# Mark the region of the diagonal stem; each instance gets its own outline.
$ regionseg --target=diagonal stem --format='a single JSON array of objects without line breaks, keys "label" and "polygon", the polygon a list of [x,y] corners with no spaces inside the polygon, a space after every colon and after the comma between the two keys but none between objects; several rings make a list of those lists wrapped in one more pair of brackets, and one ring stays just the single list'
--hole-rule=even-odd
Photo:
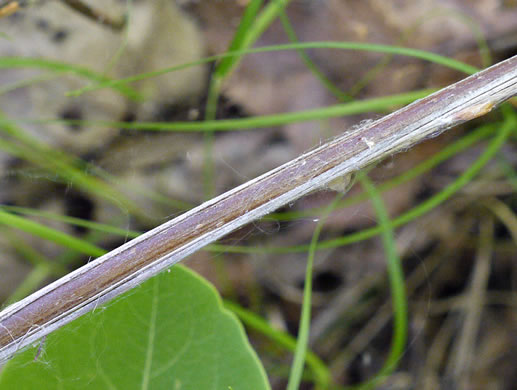
[{"label": "diagonal stem", "polygon": [[204,246],[300,197],[326,185],[337,178],[350,174],[393,154],[409,148],[425,139],[433,137],[454,126],[485,114],[517,93],[517,55],[411,104],[374,122],[355,128],[283,165],[207,202],[119,247],[3,310],[0,314],[0,362],[9,358],[17,351],[101,304],[110,300],[179,261]]}]

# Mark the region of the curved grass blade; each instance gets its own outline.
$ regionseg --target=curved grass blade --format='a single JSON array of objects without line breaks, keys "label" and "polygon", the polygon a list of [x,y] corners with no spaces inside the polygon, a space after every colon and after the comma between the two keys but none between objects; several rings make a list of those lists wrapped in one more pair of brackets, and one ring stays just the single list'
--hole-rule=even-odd
[{"label": "curved grass blade", "polygon": [[126,78],[107,82],[103,82],[96,85],[75,90],[68,93],[71,96],[77,96],[86,92],[109,87],[113,87],[130,83],[172,72],[212,62],[228,57],[232,57],[267,52],[291,50],[322,49],[352,50],[394,54],[417,58],[445,66],[458,71],[468,74],[472,74],[480,70],[479,69],[465,63],[437,54],[421,50],[395,46],[353,42],[305,42],[301,43],[295,43],[262,47],[223,53],[218,55],[207,57],[203,59],[151,72],[144,73]]},{"label": "curved grass blade", "polygon": [[[90,70],[90,69],[77,65],[47,59],[27,57],[0,57],[0,68],[35,68],[49,70],[58,73],[68,73],[76,75],[98,83],[106,84],[112,81],[107,77]],[[115,90],[130,99],[136,101],[142,101],[143,97],[137,92],[123,83],[119,83],[121,84],[106,86]]]},{"label": "curved grass blade", "polygon": [[405,349],[407,338],[407,297],[406,299],[404,276],[402,266],[397,252],[392,223],[389,217],[383,201],[379,193],[371,181],[363,172],[358,173],[358,179],[369,195],[378,218],[381,231],[381,235],[385,253],[387,260],[387,267],[392,298],[392,303],[394,314],[394,328],[390,350],[389,354],[384,364],[378,373],[374,378],[367,382],[353,387],[362,390],[368,390],[375,387],[394,371]]},{"label": "curved grass blade", "polygon": [[45,226],[33,221],[27,219],[4,211],[0,208],[0,223],[1,223],[37,236],[49,241],[51,241],[63,246],[94,257],[102,256],[106,251],[90,243],[67,234]]},{"label": "curved grass blade", "polygon": [[302,310],[299,325],[298,337],[292,365],[287,386],[287,390],[297,390],[300,386],[306,355],[309,338],[309,332],[311,315],[312,295],[312,280],[314,259],[317,245],[324,224],[328,217],[335,208],[344,194],[340,193],[327,208],[323,216],[319,220],[316,226],[310,243],[306,270],[303,299]]},{"label": "curved grass blade", "polygon": [[169,123],[161,122],[122,122],[49,119],[16,119],[20,122],[41,123],[63,123],[71,125],[78,124],[88,126],[94,126],[115,127],[134,130],[195,132],[202,132],[215,130],[220,131],[241,131],[245,129],[251,130],[262,127],[270,127],[299,122],[317,120],[376,111],[382,111],[412,102],[417,99],[424,97],[435,91],[434,89],[428,89],[399,94],[344,103],[316,109],[261,116],[239,119],[217,120],[197,122],[173,122]]}]

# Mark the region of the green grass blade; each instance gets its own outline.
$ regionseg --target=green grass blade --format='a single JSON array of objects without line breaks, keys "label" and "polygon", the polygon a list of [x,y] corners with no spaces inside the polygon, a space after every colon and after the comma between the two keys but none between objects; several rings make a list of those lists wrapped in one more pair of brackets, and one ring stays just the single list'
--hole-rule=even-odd
[{"label": "green grass blade", "polygon": [[[203,168],[203,186],[205,201],[215,196],[216,191],[215,184],[215,165],[213,159],[214,128],[208,128],[203,137],[203,147],[204,151]],[[210,81],[205,109],[205,119],[203,123],[216,122],[217,104],[220,94],[220,90],[223,79],[214,75],[213,76]]]},{"label": "green grass blade", "polygon": [[56,78],[60,76],[52,72],[49,72],[42,75],[40,75],[30,78],[25,79],[8,84],[3,85],[0,89],[0,95],[2,95],[15,90],[33,85],[42,82],[48,81]]},{"label": "green grass blade", "polygon": [[319,120],[368,112],[383,112],[390,108],[410,103],[417,99],[423,98],[436,90],[429,89],[393,95],[334,105],[310,110],[252,117],[251,118],[194,122],[174,122],[170,123],[158,122],[123,122],[75,120],[48,119],[26,120],[22,118],[16,120],[22,122],[78,124],[89,126],[115,127],[136,130],[171,131],[191,132],[218,131],[240,131],[245,128],[250,130],[262,127],[282,126],[286,124],[307,121]]},{"label": "green grass blade", "polygon": [[308,344],[312,301],[312,275],[315,253],[320,234],[327,218],[337,205],[343,194],[339,194],[328,207],[325,213],[319,220],[316,226],[310,243],[307,263],[303,298],[302,311],[299,327],[298,336],[294,357],[289,376],[287,390],[297,390],[301,382]]},{"label": "green grass blade", "polygon": [[[244,47],[245,37],[249,32],[263,4],[263,0],[252,0],[248,4],[233,38],[228,51],[231,52],[238,51]],[[214,72],[214,76],[218,78],[224,78],[231,70],[239,59],[239,56],[230,56],[222,59]]]},{"label": "green grass blade", "polygon": [[108,62],[103,71],[103,76],[107,75],[117,64],[120,60],[122,56],[127,49],[129,38],[129,27],[132,23],[133,13],[133,0],[126,0],[126,7],[124,18],[124,25],[122,33],[122,40],[118,48]]},{"label": "green grass blade", "polygon": [[[345,102],[353,100],[353,98],[336,87],[323,73],[311,59],[305,51],[300,49],[298,52],[299,56],[306,66],[320,82],[322,85],[338,99]],[[282,11],[279,16],[281,22],[285,32],[289,39],[293,43],[298,43],[298,38],[294,29],[285,11]]]},{"label": "green grass blade", "polygon": [[[245,309],[238,305],[229,301],[224,302],[225,307],[232,311],[249,328],[259,332],[275,342],[277,344],[291,351],[294,351],[296,347],[296,340],[292,336],[285,332],[275,329],[261,317],[249,310]],[[322,389],[327,388],[331,380],[331,376],[328,368],[320,358],[311,351],[307,350],[306,358],[305,362],[312,372],[316,383]]]},{"label": "green grass blade", "polygon": [[109,225],[91,221],[50,212],[46,212],[41,210],[23,207],[6,205],[0,205],[0,210],[4,210],[8,212],[16,213],[38,217],[46,218],[47,219],[62,222],[71,225],[85,228],[108,234],[111,234],[123,237],[131,238],[135,238],[141,234],[141,232],[132,231],[127,229],[124,229]]},{"label": "green grass blade", "polygon": [[[477,42],[484,67],[488,67],[491,63],[491,61],[489,49],[480,27],[475,21],[463,13],[454,11],[450,8],[439,10],[438,11],[427,13],[405,30],[395,44],[398,45],[404,45],[408,38],[409,37],[413,36],[418,27],[424,23],[428,22],[434,18],[441,16],[453,16],[468,27],[471,31]],[[365,75],[351,87],[348,93],[353,96],[360,92],[363,88],[374,80],[379,74],[391,61],[393,57],[393,54],[386,54],[377,64],[367,71]]]},{"label": "green grass blade", "polygon": [[[256,18],[254,22],[250,27],[244,37],[241,46],[243,48],[250,48],[263,33],[280,14],[287,6],[291,0],[271,0],[264,9]],[[233,65],[234,68],[238,64],[238,60]]]},{"label": "green grass blade", "polygon": [[[87,68],[72,64],[39,58],[17,57],[0,57],[0,68],[35,68],[49,70],[58,73],[67,73],[77,75],[104,85],[109,84],[112,80]],[[125,96],[135,101],[141,101],[143,98],[133,89],[123,83],[119,83],[121,84],[106,86],[115,90]]]},{"label": "green grass blade", "polygon": [[493,64],[492,57],[490,52],[490,48],[484,34],[484,29],[480,22],[472,17],[468,14],[451,8],[443,8],[431,13],[421,18],[428,21],[436,17],[443,16],[451,16],[458,21],[464,24],[471,32],[476,42],[483,67],[488,67]]},{"label": "green grass blade", "polygon": [[38,223],[27,219],[4,211],[0,208],[0,223],[26,232],[42,238],[46,240],[54,242],[60,245],[91,256],[96,257],[103,255],[106,251],[90,243],[67,234],[47,227]]},{"label": "green grass blade", "polygon": [[397,253],[392,224],[380,194],[368,177],[361,171],[358,175],[358,179],[370,197],[378,218],[384,250],[387,258],[387,267],[392,298],[392,303],[394,314],[394,331],[389,355],[379,373],[371,380],[356,387],[359,389],[372,389],[378,384],[395,369],[405,349],[407,338],[407,297],[406,299],[404,276],[402,266]]},{"label": "green grass blade", "polygon": [[292,50],[321,49],[350,50],[365,51],[381,53],[388,53],[417,58],[438,64],[468,74],[476,73],[479,69],[465,63],[450,58],[426,51],[396,46],[353,42],[304,42],[270,46],[227,52],[195,61],[155,71],[140,74],[122,79],[102,82],[94,86],[90,86],[68,92],[68,95],[75,96],[94,90],[122,85],[162,75],[167,73],[205,64],[226,58],[258,53]]},{"label": "green grass blade", "polygon": [[[273,0],[259,15],[258,12],[263,2],[255,0],[248,5],[230,46],[230,50],[236,50],[251,47],[258,38],[275,18],[277,13],[283,9],[282,4],[287,4],[289,0]],[[211,78],[208,90],[207,100],[205,112],[205,121],[212,121],[216,119],[217,104],[219,97],[222,84],[224,80],[238,64],[242,56],[242,54],[224,58],[217,66]],[[204,134],[204,150],[203,179],[205,199],[209,199],[215,196],[215,189],[213,153],[213,146],[214,138],[213,129],[211,129]]]}]

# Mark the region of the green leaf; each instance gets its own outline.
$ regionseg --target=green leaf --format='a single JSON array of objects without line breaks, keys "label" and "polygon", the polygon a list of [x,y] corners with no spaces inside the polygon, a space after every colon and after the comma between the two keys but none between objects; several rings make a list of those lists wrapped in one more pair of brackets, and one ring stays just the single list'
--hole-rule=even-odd
[{"label": "green leaf", "polygon": [[40,347],[40,355],[35,359],[38,353],[38,346],[21,352],[8,363],[0,375],[0,389],[125,389],[218,389],[223,390],[234,389],[270,389],[263,368],[248,342],[241,324],[229,311],[223,308],[219,295],[211,285],[193,272],[179,266],[175,267],[149,280],[105,307],[100,307],[49,335]]}]

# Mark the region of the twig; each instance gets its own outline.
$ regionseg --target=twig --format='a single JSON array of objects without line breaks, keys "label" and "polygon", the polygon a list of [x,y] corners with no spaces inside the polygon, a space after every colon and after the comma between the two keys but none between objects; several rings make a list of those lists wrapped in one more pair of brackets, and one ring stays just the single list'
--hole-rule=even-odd
[{"label": "twig", "polygon": [[493,217],[489,216],[482,220],[481,226],[479,247],[474,267],[470,286],[466,296],[466,301],[463,308],[465,312],[463,324],[460,332],[459,339],[454,349],[454,359],[451,359],[448,368],[457,389],[466,389],[471,388],[475,350],[479,330],[482,318],[482,314],[490,272],[491,256],[493,248],[493,234],[494,226]]},{"label": "twig", "polygon": [[357,171],[388,156],[406,149],[427,138],[433,137],[454,126],[485,114],[517,93],[517,55],[407,106],[379,120],[356,128],[259,177],[215,198],[148,232],[54,282],[21,301],[10,306],[0,313],[0,362],[9,358],[18,350],[137,285],[203,247],[242,226],[267,214],[339,178]]},{"label": "twig", "polygon": [[[126,21],[125,17],[117,19],[112,18],[103,12],[88,5],[81,0],[60,0],[65,4],[82,15],[98,23],[108,27],[115,31],[120,31],[125,27]],[[9,16],[24,7],[31,5],[33,5],[34,1],[13,1],[6,1],[5,4],[0,4],[0,18]]]},{"label": "twig", "polygon": [[126,18],[122,18],[116,19],[112,18],[103,12],[99,10],[92,7],[80,0],[60,0],[65,4],[76,11],[88,18],[98,23],[108,27],[115,31],[121,31],[125,26],[126,22]]},{"label": "twig", "polygon": [[494,197],[495,198],[490,198],[484,201],[483,204],[503,223],[510,233],[515,244],[517,245],[517,219],[514,212],[506,204]]}]

